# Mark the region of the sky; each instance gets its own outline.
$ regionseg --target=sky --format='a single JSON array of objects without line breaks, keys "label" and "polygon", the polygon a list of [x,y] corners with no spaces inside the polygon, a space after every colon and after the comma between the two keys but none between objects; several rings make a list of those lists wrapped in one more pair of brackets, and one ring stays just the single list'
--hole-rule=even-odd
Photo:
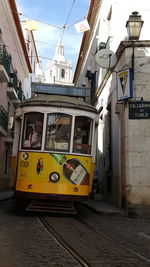
[{"label": "sky", "polygon": [[[82,39],[83,33],[77,33],[74,24],[80,21],[84,21],[87,15],[88,10],[90,2],[90,0],[16,0],[17,8],[19,13],[21,13],[20,18],[21,21],[30,20],[38,20],[39,22],[38,30],[33,32],[38,54],[42,61],[43,70],[45,71],[47,64],[51,62],[50,59],[54,58],[56,44],[61,40],[64,47],[64,53],[65,57],[68,62],[71,60],[74,72]],[[61,27],[66,24],[67,28],[65,30]]]}]

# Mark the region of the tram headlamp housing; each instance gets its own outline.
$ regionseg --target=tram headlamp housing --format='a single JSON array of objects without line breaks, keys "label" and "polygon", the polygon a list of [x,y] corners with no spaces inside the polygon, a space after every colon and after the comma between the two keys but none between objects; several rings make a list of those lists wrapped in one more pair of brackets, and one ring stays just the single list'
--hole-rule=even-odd
[{"label": "tram headlamp housing", "polygon": [[49,176],[51,182],[55,183],[59,181],[60,177],[60,175],[56,172],[52,172]]}]

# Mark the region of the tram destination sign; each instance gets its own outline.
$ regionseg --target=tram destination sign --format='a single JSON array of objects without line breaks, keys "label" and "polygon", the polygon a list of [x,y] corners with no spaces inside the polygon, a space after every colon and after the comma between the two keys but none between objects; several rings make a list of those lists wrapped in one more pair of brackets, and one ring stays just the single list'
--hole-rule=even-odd
[{"label": "tram destination sign", "polygon": [[67,86],[51,84],[37,83],[32,83],[32,92],[42,94],[47,94],[71,96],[81,97],[85,97],[88,96],[88,92],[89,90],[85,88],[78,87],[72,86]]},{"label": "tram destination sign", "polygon": [[150,119],[150,102],[146,102],[142,101],[141,102],[137,101],[139,102],[130,102],[129,105],[129,119]]}]

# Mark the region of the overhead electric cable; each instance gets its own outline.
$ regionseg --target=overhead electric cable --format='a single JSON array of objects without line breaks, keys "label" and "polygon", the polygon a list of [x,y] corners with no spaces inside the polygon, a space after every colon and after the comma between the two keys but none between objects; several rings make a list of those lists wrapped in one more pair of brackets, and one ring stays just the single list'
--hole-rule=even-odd
[{"label": "overhead electric cable", "polygon": [[[10,47],[10,46],[5,44],[6,47],[10,49],[10,51],[13,51],[18,54],[23,55],[23,52],[20,51],[16,49],[12,49],[12,47]],[[56,62],[55,61],[55,60],[50,58],[38,55],[39,58],[47,59],[48,60]],[[29,59],[31,57],[35,57],[37,56],[29,55],[28,54]]]},{"label": "overhead electric cable", "polygon": [[81,21],[81,20],[86,18],[86,16],[84,16],[72,24],[67,27],[67,29],[68,29],[73,26],[77,23]]},{"label": "overhead electric cable", "polygon": [[38,43],[40,43],[48,45],[55,46],[56,48],[57,44],[43,41],[39,40],[37,40],[31,41],[30,39],[30,41],[26,39],[25,41],[28,43],[32,43],[30,42],[35,43],[33,42]]},{"label": "overhead electric cable", "polygon": [[37,19],[32,18],[21,13],[17,13],[20,15],[32,20],[39,22],[39,23],[48,25],[55,28],[62,29],[63,27],[64,26],[59,26],[48,23],[47,22],[43,22]]},{"label": "overhead electric cable", "polygon": [[[61,26],[56,25],[46,22],[42,21],[26,15],[21,13],[20,11],[19,13],[14,11],[12,12],[16,13],[21,16],[28,18],[28,19],[36,21],[42,24],[45,24],[51,27],[52,27],[63,30],[66,29],[68,29],[73,26],[78,22],[79,22],[84,18],[86,18],[86,16],[84,16],[79,19],[70,25],[68,27],[67,24],[69,18],[74,4],[76,0],[74,0],[72,4],[71,8],[69,12],[69,14],[67,18],[66,23]],[[22,21],[20,22],[24,22],[26,21]]]},{"label": "overhead electric cable", "polygon": [[71,14],[74,4],[76,0],[73,0],[70,10],[65,23],[63,27],[63,30],[62,35],[60,41],[60,45],[62,42],[62,41],[64,34],[65,30],[67,27],[67,23]]}]

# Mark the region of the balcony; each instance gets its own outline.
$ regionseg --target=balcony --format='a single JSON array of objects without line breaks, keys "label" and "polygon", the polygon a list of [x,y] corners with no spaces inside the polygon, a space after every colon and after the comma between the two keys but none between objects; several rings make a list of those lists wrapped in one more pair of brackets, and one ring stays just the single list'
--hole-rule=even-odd
[{"label": "balcony", "polygon": [[21,85],[18,87],[18,97],[20,101],[21,102],[25,100],[26,99],[23,91]]},{"label": "balcony", "polygon": [[13,105],[15,106],[20,103],[26,99],[23,91],[22,88],[21,82],[19,82],[19,84],[17,88],[17,99],[15,100],[13,100]]},{"label": "balcony", "polygon": [[0,136],[7,136],[7,132],[8,122],[8,115],[4,108],[1,106],[0,107]]},{"label": "balcony", "polygon": [[13,102],[14,105],[16,105],[23,101],[25,98],[22,88],[22,86],[21,81],[20,83],[17,77],[17,71],[13,70],[12,72],[11,70],[10,77],[10,82],[8,84],[7,92],[10,98]]},{"label": "balcony", "polygon": [[0,82],[7,82],[9,81],[10,69],[11,58],[8,54],[6,50],[4,45],[0,45]]},{"label": "balcony", "polygon": [[17,72],[13,70],[14,71],[11,71],[10,75],[10,79],[8,85],[7,92],[11,100],[18,100],[17,90],[18,88],[19,82],[17,76]]}]

